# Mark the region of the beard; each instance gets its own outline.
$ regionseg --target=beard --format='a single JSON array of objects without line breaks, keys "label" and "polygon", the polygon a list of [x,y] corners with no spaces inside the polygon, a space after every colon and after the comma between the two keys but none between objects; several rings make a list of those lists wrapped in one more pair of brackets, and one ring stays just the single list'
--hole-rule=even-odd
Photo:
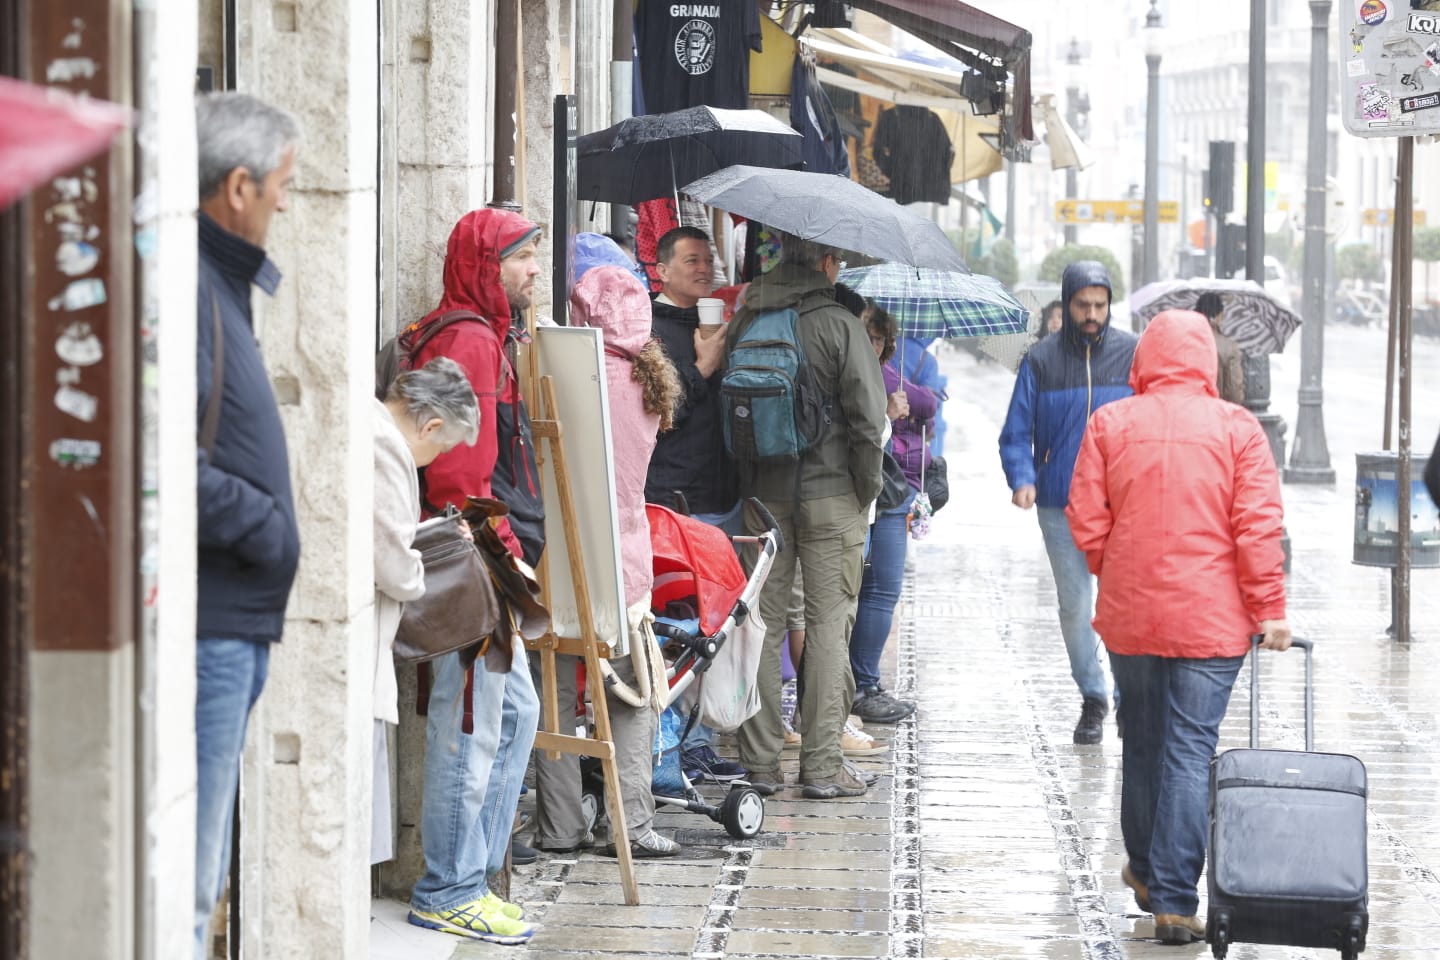
[{"label": "beard", "polygon": [[513,291],[507,288],[505,290],[507,299],[513,312],[518,312],[530,308],[532,301],[532,296],[530,291]]}]

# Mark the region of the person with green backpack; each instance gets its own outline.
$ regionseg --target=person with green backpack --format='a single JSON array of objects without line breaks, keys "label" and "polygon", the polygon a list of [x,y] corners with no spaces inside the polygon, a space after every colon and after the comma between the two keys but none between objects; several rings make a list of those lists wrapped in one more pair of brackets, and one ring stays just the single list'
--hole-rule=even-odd
[{"label": "person with green backpack", "polygon": [[863,323],[835,301],[834,284],[843,263],[838,249],[790,236],[782,236],[780,265],[750,285],[744,307],[734,316],[726,335],[726,369],[721,385],[725,446],[736,464],[742,496],[759,498],[779,524],[785,543],[760,594],[761,612],[768,628],[759,669],[760,711],[739,729],[740,758],[756,788],[778,790],[785,785],[779,764],[784,742],[781,714],[781,648],[797,558],[805,571],[806,648],[798,668],[802,678],[800,780],[805,798],[820,799],[864,795],[868,785],[845,762],[839,741],[856,690],[847,652],[861,581],[869,507],[880,491],[885,402],[883,381]]}]

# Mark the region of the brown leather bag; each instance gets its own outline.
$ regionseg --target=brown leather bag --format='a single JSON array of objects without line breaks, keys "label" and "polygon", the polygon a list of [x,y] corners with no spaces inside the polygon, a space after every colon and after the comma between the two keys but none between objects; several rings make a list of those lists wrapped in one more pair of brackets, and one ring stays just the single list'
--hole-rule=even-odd
[{"label": "brown leather bag", "polygon": [[[424,569],[425,593],[420,599],[405,604],[393,649],[398,660],[413,662],[427,661],[451,652],[480,646],[495,634],[502,621],[502,610],[486,563],[476,545],[465,538],[460,529],[461,512],[451,509],[443,514],[419,524],[413,546],[421,553]],[[485,653],[478,648],[472,656]]]},{"label": "brown leather bag", "polygon": [[[476,545],[487,567],[502,608],[502,627],[507,614],[513,630],[526,639],[539,639],[550,629],[551,621],[549,611],[541,602],[541,590],[531,567],[512,553],[500,538],[493,521],[508,515],[508,507],[496,499],[469,497],[462,512],[475,532]],[[505,637],[504,644],[506,657],[511,651],[512,632]],[[501,644],[501,637],[495,636],[491,647]]]}]

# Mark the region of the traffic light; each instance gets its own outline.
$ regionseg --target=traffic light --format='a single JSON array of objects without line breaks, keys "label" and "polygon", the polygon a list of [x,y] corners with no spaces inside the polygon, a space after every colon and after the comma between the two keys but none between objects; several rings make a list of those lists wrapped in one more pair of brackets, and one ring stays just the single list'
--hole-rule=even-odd
[{"label": "traffic light", "polygon": [[1215,275],[1221,278],[1229,278],[1246,266],[1246,228],[1244,223],[1228,223],[1222,222],[1219,226],[1216,248],[1216,260]]},{"label": "traffic light", "polygon": [[1233,141],[1209,141],[1209,167],[1207,174],[1205,203],[1210,213],[1221,219],[1234,208],[1234,165],[1235,145]]}]

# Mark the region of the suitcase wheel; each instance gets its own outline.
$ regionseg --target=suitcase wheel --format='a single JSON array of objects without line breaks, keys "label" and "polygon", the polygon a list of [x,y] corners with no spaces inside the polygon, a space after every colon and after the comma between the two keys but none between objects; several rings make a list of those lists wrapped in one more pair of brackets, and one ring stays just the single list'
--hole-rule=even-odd
[{"label": "suitcase wheel", "polygon": [[1360,921],[1357,919],[1352,921],[1350,929],[1340,947],[1341,960],[1357,960],[1362,949]]},{"label": "suitcase wheel", "polygon": [[1213,914],[1208,919],[1207,939],[1210,943],[1213,957],[1217,960],[1224,960],[1228,952],[1229,940],[1229,920],[1228,915],[1223,913],[1217,916]]}]

